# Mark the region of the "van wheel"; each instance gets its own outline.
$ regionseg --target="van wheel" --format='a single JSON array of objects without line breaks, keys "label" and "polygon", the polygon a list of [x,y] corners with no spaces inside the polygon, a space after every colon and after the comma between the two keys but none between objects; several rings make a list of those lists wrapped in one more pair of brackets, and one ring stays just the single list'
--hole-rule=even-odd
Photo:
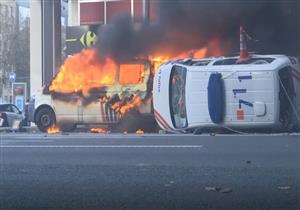
[{"label": "van wheel", "polygon": [[55,124],[55,115],[53,111],[49,108],[48,107],[44,107],[39,110],[36,116],[36,122],[38,129],[42,132],[47,132],[47,129],[54,126]]}]

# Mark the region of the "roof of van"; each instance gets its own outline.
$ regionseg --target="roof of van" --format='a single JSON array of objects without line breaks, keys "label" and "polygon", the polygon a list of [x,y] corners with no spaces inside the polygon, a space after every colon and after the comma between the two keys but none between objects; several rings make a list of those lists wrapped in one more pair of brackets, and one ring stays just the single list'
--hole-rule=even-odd
[{"label": "roof of van", "polygon": [[[237,65],[241,65],[258,64],[256,65],[263,64],[273,64],[274,61],[278,61],[276,65],[280,65],[285,63],[290,62],[293,64],[299,64],[296,58],[285,56],[287,55],[260,55],[254,54],[253,56],[252,54],[248,62],[244,63],[238,63],[239,56],[227,57],[212,57],[199,59],[195,59],[189,58],[176,60],[175,62],[178,63],[189,66],[212,66]],[[290,60],[294,59],[292,60],[296,62],[294,63]]]}]

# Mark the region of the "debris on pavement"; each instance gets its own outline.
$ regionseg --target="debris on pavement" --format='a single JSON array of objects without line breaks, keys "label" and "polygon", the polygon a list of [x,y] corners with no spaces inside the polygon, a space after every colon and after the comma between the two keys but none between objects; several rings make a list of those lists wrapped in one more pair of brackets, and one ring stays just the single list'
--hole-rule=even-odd
[{"label": "debris on pavement", "polygon": [[232,191],[232,189],[228,188],[223,188],[225,189],[221,189],[220,192],[221,193],[231,193]]},{"label": "debris on pavement", "polygon": [[288,190],[292,188],[289,186],[278,186],[278,189],[281,190]]},{"label": "debris on pavement", "polygon": [[223,193],[231,193],[233,190],[230,188],[224,188],[218,187],[206,186],[204,189],[207,191],[211,191]]},{"label": "debris on pavement", "polygon": [[214,187],[209,186],[205,187],[205,190],[208,191],[219,191],[222,189],[219,187]]}]

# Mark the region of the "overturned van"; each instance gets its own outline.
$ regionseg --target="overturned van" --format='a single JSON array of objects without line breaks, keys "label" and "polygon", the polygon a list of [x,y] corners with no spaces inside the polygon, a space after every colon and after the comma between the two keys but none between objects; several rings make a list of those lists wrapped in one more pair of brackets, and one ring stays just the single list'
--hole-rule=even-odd
[{"label": "overturned van", "polygon": [[252,55],[247,62],[238,62],[240,57],[225,57],[201,59],[187,59],[171,61],[161,65],[154,78],[153,91],[153,95],[154,111],[156,120],[162,129],[173,131],[181,131],[185,132],[209,128],[207,129],[224,128],[242,130],[262,129],[276,131],[290,131],[300,128],[299,118],[300,114],[300,69],[298,60],[296,58],[283,55]]}]

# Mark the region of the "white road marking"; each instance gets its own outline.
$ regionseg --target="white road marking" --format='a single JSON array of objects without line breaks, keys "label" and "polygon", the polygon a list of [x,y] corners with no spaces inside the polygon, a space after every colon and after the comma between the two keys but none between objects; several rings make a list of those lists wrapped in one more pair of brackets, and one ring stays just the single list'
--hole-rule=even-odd
[{"label": "white road marking", "polygon": [[0,148],[201,148],[204,146],[202,145],[0,145]]},{"label": "white road marking", "polygon": [[52,140],[39,140],[41,141],[33,140],[28,140],[24,139],[26,140],[0,140],[1,143],[44,143],[55,142]]}]

